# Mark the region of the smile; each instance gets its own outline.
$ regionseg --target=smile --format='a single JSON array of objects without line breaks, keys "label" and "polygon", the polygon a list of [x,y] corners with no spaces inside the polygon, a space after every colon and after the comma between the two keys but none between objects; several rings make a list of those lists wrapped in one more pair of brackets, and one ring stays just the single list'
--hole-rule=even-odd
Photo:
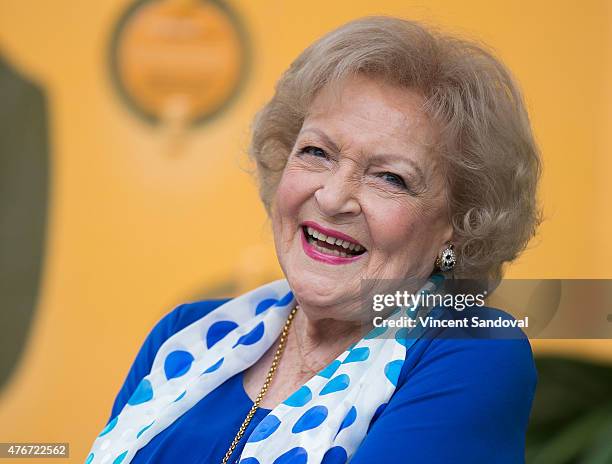
[{"label": "smile", "polygon": [[354,261],[360,258],[367,250],[355,240],[348,236],[339,232],[324,228],[315,223],[309,221],[302,224],[302,243],[305,253],[313,259],[330,264],[346,264]]}]

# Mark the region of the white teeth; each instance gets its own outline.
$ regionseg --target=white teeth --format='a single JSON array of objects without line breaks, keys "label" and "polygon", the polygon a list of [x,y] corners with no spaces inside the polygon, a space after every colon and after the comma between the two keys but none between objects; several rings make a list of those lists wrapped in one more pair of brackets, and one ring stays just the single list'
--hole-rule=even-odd
[{"label": "white teeth", "polygon": [[[364,249],[363,247],[357,244],[338,238],[328,236],[323,233],[316,230],[311,227],[307,227],[306,230],[309,235],[317,240],[326,242],[330,244],[340,246],[344,248],[353,251],[360,251]],[[344,253],[341,251],[335,250],[331,250],[325,249],[332,254],[335,252],[339,252],[341,257]]]},{"label": "white teeth", "polygon": [[315,242],[314,241],[313,245],[317,250],[323,253],[332,255],[346,258],[351,256],[346,253],[338,250],[336,250],[325,248],[319,245]]}]

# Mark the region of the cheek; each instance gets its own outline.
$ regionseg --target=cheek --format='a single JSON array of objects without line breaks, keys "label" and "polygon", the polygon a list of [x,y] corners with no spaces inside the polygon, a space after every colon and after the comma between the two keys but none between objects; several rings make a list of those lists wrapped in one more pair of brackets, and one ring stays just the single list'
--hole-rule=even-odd
[{"label": "cheek", "polygon": [[415,250],[425,251],[435,237],[435,230],[438,226],[438,218],[426,213],[423,208],[406,200],[391,201],[386,200],[376,203],[371,203],[369,208],[368,221],[374,246],[383,252],[400,254],[404,251],[410,253]]},{"label": "cheek", "polygon": [[411,236],[414,236],[415,231],[418,227],[417,221],[415,221],[413,212],[404,207],[395,206],[390,208],[388,204],[385,208],[376,208],[371,216],[372,220],[369,221],[373,242],[377,248],[392,252],[400,251],[401,246],[405,246]]},{"label": "cheek", "polygon": [[302,172],[287,167],[283,174],[275,193],[275,203],[279,220],[286,220],[290,219],[297,214],[302,206],[313,194],[316,189],[312,177]]}]

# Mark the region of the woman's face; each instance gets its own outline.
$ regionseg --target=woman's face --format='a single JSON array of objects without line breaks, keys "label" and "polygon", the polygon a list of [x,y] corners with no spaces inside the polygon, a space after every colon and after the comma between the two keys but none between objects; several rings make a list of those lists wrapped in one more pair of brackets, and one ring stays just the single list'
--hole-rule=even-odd
[{"label": "woman's face", "polygon": [[276,249],[280,264],[299,302],[308,307],[320,318],[359,319],[361,279],[426,278],[431,272],[437,255],[452,235],[445,198],[445,186],[436,157],[427,147],[433,140],[433,131],[419,106],[424,102],[416,93],[365,77],[355,77],[346,81],[338,93],[324,88],[313,101],[288,160],[272,203],[271,213]]}]

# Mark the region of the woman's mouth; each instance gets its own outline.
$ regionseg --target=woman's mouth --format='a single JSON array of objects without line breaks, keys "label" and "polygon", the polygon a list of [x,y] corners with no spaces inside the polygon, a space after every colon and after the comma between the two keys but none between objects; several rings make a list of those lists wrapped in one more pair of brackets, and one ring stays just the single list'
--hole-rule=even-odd
[{"label": "woman's mouth", "polygon": [[311,258],[331,264],[343,264],[351,262],[357,259],[367,251],[361,244],[355,242],[336,235],[328,234],[308,225],[302,225],[302,241],[304,250]]}]

